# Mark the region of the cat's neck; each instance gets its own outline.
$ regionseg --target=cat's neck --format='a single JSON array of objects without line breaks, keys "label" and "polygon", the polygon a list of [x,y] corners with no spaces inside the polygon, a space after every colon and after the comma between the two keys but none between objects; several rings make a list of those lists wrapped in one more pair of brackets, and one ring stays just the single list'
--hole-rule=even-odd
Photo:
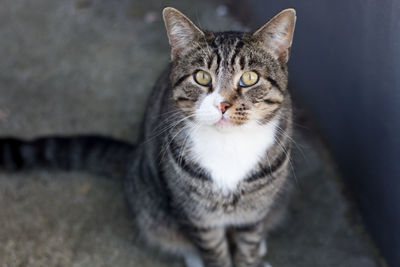
[{"label": "cat's neck", "polygon": [[200,166],[209,171],[216,188],[220,190],[224,193],[234,192],[239,182],[247,177],[256,164],[266,155],[266,151],[274,144],[275,137],[278,121],[274,121],[264,125],[249,125],[246,127],[237,127],[230,129],[218,129],[213,126],[199,126],[191,132],[190,136],[192,143],[191,153]]}]

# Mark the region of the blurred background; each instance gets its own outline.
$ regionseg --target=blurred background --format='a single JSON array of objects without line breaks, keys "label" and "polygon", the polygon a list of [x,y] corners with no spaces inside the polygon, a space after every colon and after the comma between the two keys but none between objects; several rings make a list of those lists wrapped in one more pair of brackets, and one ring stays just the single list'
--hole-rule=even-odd
[{"label": "blurred background", "polygon": [[[294,7],[298,17],[290,63],[290,88],[296,103],[296,142],[293,160],[296,192],[287,223],[270,237],[268,259],[274,267],[346,266],[351,267],[400,266],[400,80],[400,2],[393,0],[305,0],[301,1],[277,0],[209,0],[203,1],[119,0],[115,1],[99,0],[1,0],[0,5],[0,134],[31,138],[39,135],[87,133],[100,133],[135,142],[148,95],[155,80],[169,60],[168,43],[160,12],[164,6],[177,7],[201,27],[216,31],[227,30],[252,30],[262,25],[282,9]],[[56,174],[49,171],[17,174],[0,174],[0,263],[5,266],[182,266],[179,261],[168,259],[156,252],[146,252],[135,240],[130,224],[130,215],[124,203],[120,187],[84,174]]]}]

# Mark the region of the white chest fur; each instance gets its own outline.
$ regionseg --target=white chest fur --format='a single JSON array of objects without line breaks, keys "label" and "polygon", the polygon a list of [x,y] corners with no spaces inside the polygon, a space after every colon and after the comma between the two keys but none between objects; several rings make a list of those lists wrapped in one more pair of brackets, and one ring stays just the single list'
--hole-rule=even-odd
[{"label": "white chest fur", "polygon": [[277,122],[271,122],[270,124],[261,126],[255,125],[247,127],[232,129],[228,131],[220,131],[212,126],[203,126],[192,132],[191,137],[193,144],[193,148],[192,152],[201,166],[210,172],[216,187],[225,193],[231,192],[235,190],[239,181],[245,178],[260,160],[260,157],[264,156],[267,150],[273,145],[275,136]]}]

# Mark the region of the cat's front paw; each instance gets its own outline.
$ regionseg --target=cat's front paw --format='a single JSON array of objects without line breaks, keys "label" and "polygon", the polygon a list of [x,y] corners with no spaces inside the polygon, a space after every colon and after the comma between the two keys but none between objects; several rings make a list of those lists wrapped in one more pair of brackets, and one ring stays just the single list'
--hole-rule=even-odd
[{"label": "cat's front paw", "polygon": [[194,254],[189,254],[184,257],[184,259],[186,267],[204,267],[204,263],[203,262],[199,256]]},{"label": "cat's front paw", "polygon": [[260,258],[261,257],[262,258],[263,257],[267,254],[268,250],[267,243],[265,239],[263,240],[262,240],[259,246],[258,254]]}]

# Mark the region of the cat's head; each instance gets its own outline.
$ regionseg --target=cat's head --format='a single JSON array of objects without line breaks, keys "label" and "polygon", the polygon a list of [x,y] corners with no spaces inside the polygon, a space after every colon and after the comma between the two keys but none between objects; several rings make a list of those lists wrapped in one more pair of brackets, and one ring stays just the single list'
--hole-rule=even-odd
[{"label": "cat's head", "polygon": [[287,64],[295,26],[296,17],[294,9],[287,9],[282,11],[254,33],[234,32],[211,32],[200,29],[184,15],[174,8],[164,8],[163,15],[171,48],[172,69],[170,78],[173,89],[173,97],[178,107],[197,124],[208,125],[223,129],[252,124],[266,124],[274,118],[288,95],[286,91],[287,87]]}]

